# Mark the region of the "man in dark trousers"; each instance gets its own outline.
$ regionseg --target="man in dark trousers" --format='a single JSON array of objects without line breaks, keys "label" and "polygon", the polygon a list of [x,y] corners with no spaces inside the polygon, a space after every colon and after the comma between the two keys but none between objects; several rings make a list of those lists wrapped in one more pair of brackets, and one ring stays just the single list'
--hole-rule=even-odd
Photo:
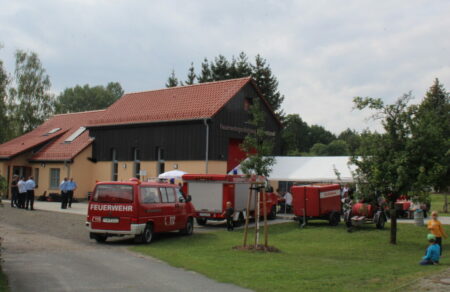
[{"label": "man in dark trousers", "polygon": [[60,185],[61,197],[61,209],[65,209],[67,208],[68,196],[68,192],[69,184],[68,179],[66,176],[63,181],[62,181]]},{"label": "man in dark trousers", "polygon": [[233,217],[234,213],[234,209],[230,201],[229,200],[226,204],[226,209],[224,213],[226,218],[227,228],[228,231],[232,231],[234,230]]},{"label": "man in dark trousers", "polygon": [[71,208],[72,200],[73,202],[74,191],[76,190],[77,186],[76,182],[72,179],[74,178],[70,178],[69,182],[68,180],[68,185],[67,189],[68,189],[67,193],[68,195],[68,208]]},{"label": "man in dark trousers", "polygon": [[34,181],[32,176],[30,176],[28,180],[25,183],[27,191],[25,203],[25,209],[35,210],[34,209],[34,199],[35,197],[34,190],[36,187],[36,185]]},{"label": "man in dark trousers", "polygon": [[27,192],[26,183],[23,176],[19,178],[18,184],[19,194],[18,198],[18,202],[19,208],[25,208],[25,203]]},{"label": "man in dark trousers", "polygon": [[19,207],[19,203],[18,198],[19,194],[18,183],[18,179],[19,179],[18,175],[13,175],[11,185],[11,207]]}]

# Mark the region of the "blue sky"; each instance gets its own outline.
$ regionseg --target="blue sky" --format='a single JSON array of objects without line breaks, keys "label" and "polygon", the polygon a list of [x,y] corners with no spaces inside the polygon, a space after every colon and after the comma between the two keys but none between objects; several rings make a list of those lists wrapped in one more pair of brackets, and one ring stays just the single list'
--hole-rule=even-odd
[{"label": "blue sky", "polygon": [[279,82],[279,90],[286,96],[283,106],[285,113],[298,113],[308,124],[319,124],[336,134],[347,128],[359,130],[366,128],[379,129],[378,123],[367,120],[369,112],[352,111],[352,100],[354,96],[380,97],[388,103],[409,90],[416,97],[415,102],[419,102],[436,77],[450,90],[450,1],[420,1],[416,0],[392,1],[339,0],[319,1],[163,1],[111,0],[107,1],[81,0],[64,0],[14,1],[0,0],[0,41],[3,45],[0,55],[10,73],[14,71],[14,50],[19,49],[37,52],[52,81],[52,90],[57,94],[65,88],[79,84],[103,85],[111,81],[119,81],[126,92],[158,89],[163,87],[172,68],[180,79],[184,79],[191,61],[199,72],[201,61],[206,57],[210,60],[221,53],[229,59],[243,50],[252,60],[258,52],[268,61]]}]

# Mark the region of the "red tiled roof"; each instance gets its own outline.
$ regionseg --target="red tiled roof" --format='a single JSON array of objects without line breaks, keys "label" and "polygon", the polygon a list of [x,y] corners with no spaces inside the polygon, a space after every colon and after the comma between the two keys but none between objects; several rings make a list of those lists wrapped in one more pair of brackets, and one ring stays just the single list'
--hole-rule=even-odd
[{"label": "red tiled roof", "polygon": [[107,109],[102,115],[95,119],[89,120],[89,126],[97,126],[125,124],[155,122],[160,121],[174,121],[198,119],[209,118],[213,116],[245,85],[252,80],[250,77],[214,82],[204,83],[187,86],[174,87],[165,89],[150,91],[126,94]]},{"label": "red tiled roof", "polygon": [[[73,159],[76,155],[92,143],[87,131],[83,132],[80,136],[70,143],[63,143],[66,139],[82,126],[86,126],[87,121],[104,112],[104,110],[55,115],[49,119],[40,126],[28,133],[0,145],[0,158],[4,158],[8,159],[31,149],[37,146],[49,143],[32,156],[30,160],[41,161],[60,161]],[[56,128],[62,129],[52,134],[46,135],[49,131]]]}]

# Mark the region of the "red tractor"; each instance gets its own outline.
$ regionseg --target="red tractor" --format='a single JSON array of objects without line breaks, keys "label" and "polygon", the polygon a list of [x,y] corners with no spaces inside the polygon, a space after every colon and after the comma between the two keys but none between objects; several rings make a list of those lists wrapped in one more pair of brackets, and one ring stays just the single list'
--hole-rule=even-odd
[{"label": "red tractor", "polygon": [[293,206],[294,214],[303,228],[306,224],[307,220],[314,219],[323,219],[328,220],[330,225],[335,226],[340,223],[341,209],[340,184],[328,184],[326,185],[316,185],[294,186],[291,189],[293,197]]},{"label": "red tractor", "polygon": [[382,204],[370,204],[362,202],[357,203],[353,205],[349,204],[349,208],[344,212],[344,221],[349,229],[354,226],[360,226],[367,223],[374,223],[377,229],[383,229],[387,220],[387,217],[384,210]]}]

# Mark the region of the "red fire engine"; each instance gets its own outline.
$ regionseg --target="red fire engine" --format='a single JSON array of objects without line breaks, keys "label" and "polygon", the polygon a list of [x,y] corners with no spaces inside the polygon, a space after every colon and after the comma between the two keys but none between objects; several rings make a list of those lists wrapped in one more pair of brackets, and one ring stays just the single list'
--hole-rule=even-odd
[{"label": "red fire engine", "polygon": [[90,233],[90,238],[94,239],[98,242],[104,242],[108,237],[115,236],[133,235],[139,241],[146,243],[150,243],[154,233],[178,230],[183,234],[190,235],[193,233],[193,228],[194,208],[190,202],[190,198],[182,194],[177,185],[165,183],[149,182],[140,182],[137,178],[133,178],[125,182],[101,182],[97,183],[89,202],[86,226]]},{"label": "red fire engine", "polygon": [[[224,212],[226,208],[226,203],[230,201],[235,211],[233,220],[236,226],[243,224],[245,219],[250,186],[252,182],[258,182],[260,183],[264,181],[264,177],[248,178],[242,175],[228,175],[206,174],[185,174],[182,178],[185,183],[183,188],[184,192],[190,195],[195,206],[196,220],[199,225],[205,225],[208,220],[225,220]],[[267,193],[266,200],[266,210],[268,219],[276,219],[277,196],[272,193]],[[255,201],[252,199],[249,212],[250,217],[254,217],[255,209]],[[263,199],[261,195],[259,204],[261,216],[264,216],[263,209]]]}]

